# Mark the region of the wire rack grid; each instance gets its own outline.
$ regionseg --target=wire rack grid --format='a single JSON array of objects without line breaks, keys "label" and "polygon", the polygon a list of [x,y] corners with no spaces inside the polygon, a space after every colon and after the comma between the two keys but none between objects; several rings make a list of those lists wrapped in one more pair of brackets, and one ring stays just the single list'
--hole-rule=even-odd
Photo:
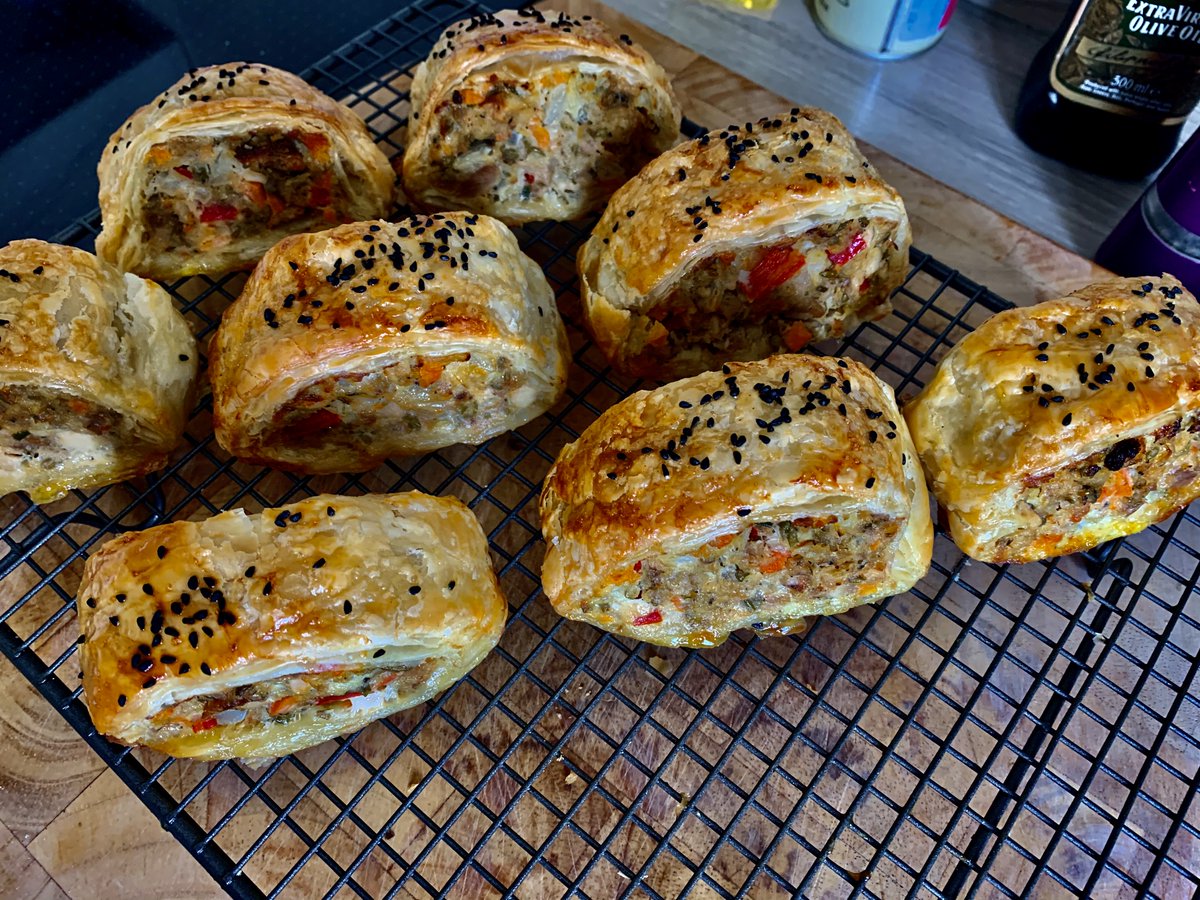
[{"label": "wire rack grid", "polygon": [[[1088,554],[1019,568],[971,563],[939,534],[931,572],[908,594],[816,622],[804,636],[760,640],[736,636],[715,651],[687,652],[651,648],[557,618],[541,593],[536,493],[555,455],[605,408],[640,385],[614,378],[580,327],[573,256],[589,225],[530,226],[519,237],[556,288],[576,353],[568,396],[549,415],[478,448],[455,447],[356,476],[299,477],[243,464],[226,456],[212,441],[207,399],[200,404],[180,454],[162,474],[37,507],[14,495],[0,509],[0,648],[230,894],[237,896],[482,897],[486,896],[831,897],[1193,896],[1200,885],[1200,703],[1195,682],[1200,659],[1200,521],[1191,511]],[[480,516],[512,611],[501,645],[477,670],[436,700],[340,739],[264,765],[180,761],[111,744],[95,732],[80,698],[73,596],[87,552],[114,532],[231,508],[281,505],[312,493],[410,490],[461,496]],[[865,361],[903,396],[917,391],[946,347],[1008,302],[916,250],[892,315],[825,349]],[[466,0],[418,0],[303,73],[317,87],[354,105],[392,156],[399,152],[411,69],[446,25],[486,7]],[[191,278],[168,286],[203,342],[245,277]],[[90,247],[99,223],[94,213],[63,233],[60,241]]]}]

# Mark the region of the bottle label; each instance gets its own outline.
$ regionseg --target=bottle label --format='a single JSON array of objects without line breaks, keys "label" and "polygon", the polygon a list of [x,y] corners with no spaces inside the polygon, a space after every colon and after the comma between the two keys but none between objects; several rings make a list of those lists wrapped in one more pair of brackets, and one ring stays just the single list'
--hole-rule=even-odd
[{"label": "bottle label", "polygon": [[1142,0],[1094,0],[1081,4],[1050,69],[1050,79],[1054,89],[1080,103],[1115,112],[1139,116],[1166,124],[1177,124],[1185,119],[1200,97],[1200,3],[1153,3]]}]

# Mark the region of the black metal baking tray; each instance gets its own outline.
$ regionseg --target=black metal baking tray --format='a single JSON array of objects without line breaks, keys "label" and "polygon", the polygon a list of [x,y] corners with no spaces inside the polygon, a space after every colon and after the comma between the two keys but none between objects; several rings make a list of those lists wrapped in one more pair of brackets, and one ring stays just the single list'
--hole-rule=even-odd
[{"label": "black metal baking tray", "polygon": [[[0,513],[0,648],[230,894],[241,897],[310,896],[788,896],[1191,896],[1200,884],[1200,704],[1196,679],[1200,656],[1200,522],[1191,511],[1085,555],[1020,568],[973,564],[939,535],[931,573],[907,594],[816,623],[804,636],[760,640],[737,636],[719,649],[695,652],[657,650],[557,618],[541,593],[536,491],[557,450],[635,384],[613,378],[579,326],[573,256],[591,223],[526,227],[519,236],[556,288],[577,353],[569,394],[549,415],[479,448],[456,447],[352,477],[301,478],[232,461],[212,442],[207,401],[201,404],[172,466],[149,479],[70,497],[44,509],[10,497]],[[319,491],[408,490],[457,494],[483,521],[513,614],[500,646],[474,673],[435,701],[338,740],[262,766],[184,762],[111,744],[95,733],[79,695],[73,596],[86,553],[114,532],[242,505],[255,509]],[[828,350],[860,358],[905,396],[917,390],[947,346],[1008,302],[917,250],[909,277],[894,299],[896,312]],[[445,25],[496,4],[418,0],[305,71],[308,81],[357,107],[388,152],[398,154],[410,72]],[[168,286],[202,339],[207,337],[244,276],[188,279]],[[90,248],[99,223],[94,213],[64,231],[58,240]]]}]

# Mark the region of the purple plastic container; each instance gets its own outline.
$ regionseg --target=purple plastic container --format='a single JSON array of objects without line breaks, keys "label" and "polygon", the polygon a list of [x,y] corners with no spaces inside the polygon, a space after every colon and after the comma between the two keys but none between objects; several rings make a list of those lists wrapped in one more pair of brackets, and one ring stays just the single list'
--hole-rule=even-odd
[{"label": "purple plastic container", "polygon": [[1200,131],[1197,131],[1163,168],[1158,177],[1131,208],[1101,245],[1095,257],[1097,263],[1122,276],[1157,275],[1164,272],[1174,275],[1194,294],[1200,292]]}]

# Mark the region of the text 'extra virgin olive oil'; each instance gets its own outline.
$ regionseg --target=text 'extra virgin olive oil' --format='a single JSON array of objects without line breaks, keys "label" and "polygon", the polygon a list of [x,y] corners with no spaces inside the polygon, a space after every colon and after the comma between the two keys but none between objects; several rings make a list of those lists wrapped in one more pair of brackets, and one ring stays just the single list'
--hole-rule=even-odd
[{"label": "text 'extra virgin olive oil'", "polygon": [[1156,169],[1168,158],[1178,142],[1182,125],[1200,97],[1200,2],[1151,3],[1140,0],[1081,0],[1034,60],[1020,92],[1015,123],[1018,135],[1033,149],[1081,168],[1119,178],[1138,179]]}]

